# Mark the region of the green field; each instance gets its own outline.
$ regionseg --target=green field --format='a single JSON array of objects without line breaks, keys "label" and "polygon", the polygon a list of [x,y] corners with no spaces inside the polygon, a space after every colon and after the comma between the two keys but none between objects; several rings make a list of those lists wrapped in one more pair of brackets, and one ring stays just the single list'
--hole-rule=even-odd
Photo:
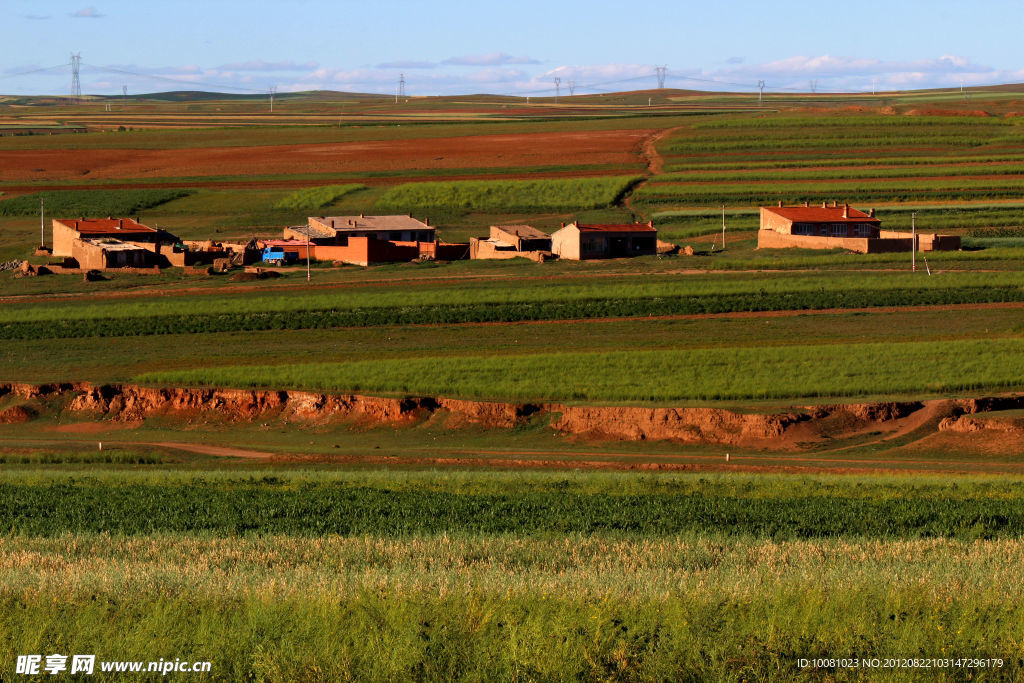
[{"label": "green field", "polygon": [[[0,114],[14,123],[83,126],[87,133],[1,137],[0,151],[188,149],[455,139],[471,153],[480,136],[516,135],[529,153],[532,133],[637,132],[634,164],[589,157],[481,168],[473,156],[433,169],[387,160],[357,171],[345,165],[188,177],[63,179],[43,169],[23,182],[0,182],[0,262],[37,257],[39,198],[50,216],[131,214],[189,240],[269,238],[310,215],[407,214],[430,219],[447,242],[484,236],[490,225],[527,223],[550,233],[565,222],[654,222],[660,237],[690,252],[601,262],[461,261],[352,266],[285,267],[277,277],[118,273],[87,283],[80,274],[25,277],[0,271],[0,403],[0,680],[11,677],[19,653],[91,652],[108,659],[184,658],[213,661],[212,672],[189,680],[318,681],[359,680],[676,681],[1019,680],[1023,677],[1024,421],[1020,407],[1024,362],[1024,138],[1017,91],[835,95],[767,95],[664,90],[561,98],[411,98],[406,109],[383,97],[315,93],[283,96],[273,118],[253,98],[129,99],[104,112],[97,104],[0,100]],[[782,200],[874,206],[884,228],[962,235],[964,251],[911,255],[756,249],[759,204]],[[446,403],[397,417],[381,407],[332,416],[315,412],[321,397],[294,391],[528,403],[506,423],[508,406],[482,406],[479,419]],[[800,669],[800,658],[981,658],[986,666],[891,670]],[[689,408],[702,421],[692,440],[628,437],[632,416]],[[794,416],[777,440],[750,440],[727,420],[725,410],[744,419]],[[612,436],[558,424],[593,407],[623,416]],[[72,408],[86,387],[34,391],[5,383],[59,383],[95,382],[93,410]],[[117,383],[199,388],[196,392],[117,394]],[[286,396],[313,411],[273,409]]]},{"label": "green field", "polygon": [[381,211],[409,208],[419,210],[434,209],[484,212],[493,211],[507,212],[602,208],[613,205],[641,177],[625,177],[508,181],[426,182],[400,185],[386,192],[377,202],[376,207]]},{"label": "green field", "polygon": [[[0,502],[27,511],[40,504],[58,513],[45,529],[37,522],[0,542],[0,602],[6,615],[5,659],[24,651],[82,649],[112,658],[188,657],[214,660],[213,679],[324,680],[382,678],[445,680],[503,676],[534,679],[795,678],[800,657],[990,657],[1003,660],[997,677],[1018,675],[1022,548],[1013,524],[1019,524],[1017,483],[988,479],[796,478],[646,475],[383,473],[316,475],[274,472],[252,480],[230,475],[108,473],[79,480],[31,469],[5,475]],[[326,503],[348,510],[339,519],[365,521],[354,534],[312,511]],[[102,531],[84,530],[73,508],[107,509]],[[216,525],[195,530],[196,510],[208,510]],[[868,511],[892,514],[894,524],[871,526]]]}]

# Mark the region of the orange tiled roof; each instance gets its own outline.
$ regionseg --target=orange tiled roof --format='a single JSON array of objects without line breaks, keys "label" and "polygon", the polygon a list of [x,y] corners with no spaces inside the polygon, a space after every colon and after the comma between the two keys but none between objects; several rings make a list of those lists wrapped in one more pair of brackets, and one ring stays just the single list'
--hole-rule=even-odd
[{"label": "orange tiled roof", "polygon": [[861,223],[865,222],[874,223],[880,223],[879,219],[851,207],[847,211],[847,217],[843,216],[845,206],[803,206],[763,207],[765,210],[795,222],[826,222],[839,223],[846,222]]}]

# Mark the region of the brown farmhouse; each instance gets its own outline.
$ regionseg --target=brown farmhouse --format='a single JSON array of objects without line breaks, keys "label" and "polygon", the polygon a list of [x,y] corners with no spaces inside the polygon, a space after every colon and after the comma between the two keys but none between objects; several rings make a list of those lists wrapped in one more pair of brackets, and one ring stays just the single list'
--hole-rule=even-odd
[{"label": "brown farmhouse", "polygon": [[[783,206],[781,201],[777,207],[760,207],[760,228],[758,234],[758,248],[799,248],[828,249],[839,248],[861,253],[870,253],[911,251],[915,242],[914,235],[904,232],[882,231],[872,208],[867,214],[844,204],[812,206],[806,203],[801,206]],[[959,236],[916,233],[916,248],[921,251],[942,250],[957,250],[961,246]]]},{"label": "brown farmhouse", "polygon": [[575,222],[563,227],[551,235],[552,244],[551,249],[559,258],[577,260],[629,257],[656,254],[657,248],[657,232],[652,223],[614,224],[583,224]]}]

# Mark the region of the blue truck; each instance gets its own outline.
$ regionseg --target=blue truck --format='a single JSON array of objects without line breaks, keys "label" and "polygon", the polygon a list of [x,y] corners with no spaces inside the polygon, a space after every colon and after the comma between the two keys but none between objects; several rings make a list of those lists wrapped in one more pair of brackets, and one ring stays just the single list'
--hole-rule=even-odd
[{"label": "blue truck", "polygon": [[277,246],[267,246],[262,253],[262,261],[269,264],[282,265],[291,264],[297,262],[299,254],[295,251],[285,251],[283,247]]}]

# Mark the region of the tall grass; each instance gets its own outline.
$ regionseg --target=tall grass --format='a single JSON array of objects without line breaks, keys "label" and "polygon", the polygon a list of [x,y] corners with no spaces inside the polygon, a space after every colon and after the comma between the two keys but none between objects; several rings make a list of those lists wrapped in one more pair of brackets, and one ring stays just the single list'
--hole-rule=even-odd
[{"label": "tall grass", "polygon": [[[5,615],[0,654],[9,663],[22,653],[95,652],[99,659],[212,659],[214,680],[324,681],[347,680],[792,680],[808,674],[796,660],[823,657],[998,657],[1003,667],[984,671],[982,678],[1013,678],[1022,672],[1017,654],[1024,596],[1024,551],[1019,540],[981,542],[919,541],[852,542],[848,539],[800,542],[735,539],[712,534],[704,538],[621,540],[573,535],[553,540],[464,536],[392,540],[373,537],[346,539],[140,537],[70,535],[57,539],[13,538],[0,543],[0,609]],[[845,678],[848,673],[825,669],[813,673],[822,679]],[[964,669],[927,670],[967,679]]]},{"label": "tall grass", "polygon": [[613,204],[634,184],[640,180],[640,176],[525,180],[465,181],[408,183],[389,189],[378,201],[374,208],[381,210],[446,210],[508,212],[538,210],[564,210],[602,208]]},{"label": "tall grass", "polygon": [[334,185],[306,188],[293,192],[274,204],[274,209],[315,210],[327,206],[344,196],[357,191],[367,189],[365,185],[359,184],[348,184],[346,185]]}]

